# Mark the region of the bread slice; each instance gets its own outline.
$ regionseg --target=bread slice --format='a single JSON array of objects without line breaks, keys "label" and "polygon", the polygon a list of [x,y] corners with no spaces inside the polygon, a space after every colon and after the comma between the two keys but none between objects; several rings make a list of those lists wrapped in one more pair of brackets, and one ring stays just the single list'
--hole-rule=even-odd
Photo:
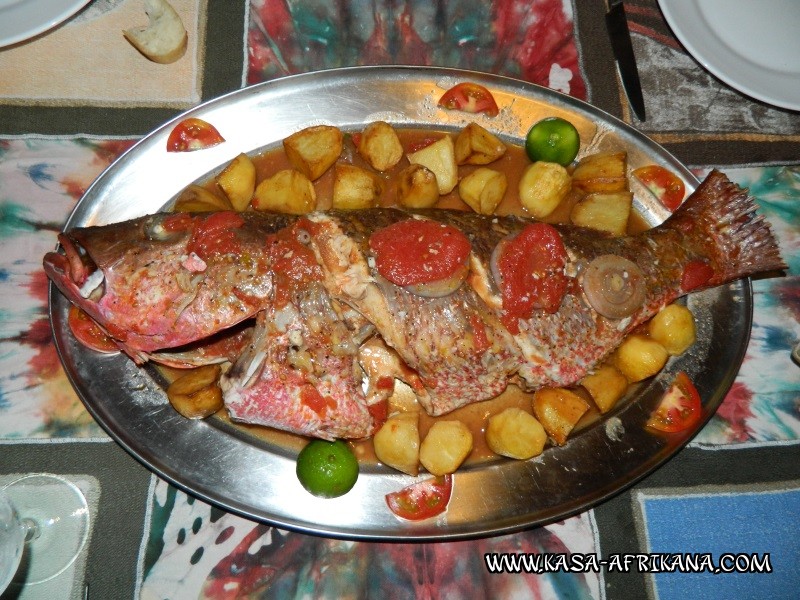
[{"label": "bread slice", "polygon": [[186,30],[180,18],[171,5],[165,0],[144,0],[145,12],[149,19],[149,24],[145,27],[141,27],[124,30],[123,34],[128,41],[147,58],[155,62],[165,64],[174,62],[183,56],[186,50],[188,38]]}]

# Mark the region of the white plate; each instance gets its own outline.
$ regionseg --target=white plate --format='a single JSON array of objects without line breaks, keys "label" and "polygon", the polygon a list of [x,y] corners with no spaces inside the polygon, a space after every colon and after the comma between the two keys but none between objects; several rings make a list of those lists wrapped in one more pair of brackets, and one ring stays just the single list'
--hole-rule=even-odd
[{"label": "white plate", "polygon": [[779,107],[800,111],[800,2],[796,0],[769,0],[734,2],[727,0],[658,0],[666,21],[685,48],[701,65],[728,85],[754,98]]},{"label": "white plate", "polygon": [[54,27],[70,18],[89,2],[89,0],[0,0],[0,48],[8,46],[29,39]]}]

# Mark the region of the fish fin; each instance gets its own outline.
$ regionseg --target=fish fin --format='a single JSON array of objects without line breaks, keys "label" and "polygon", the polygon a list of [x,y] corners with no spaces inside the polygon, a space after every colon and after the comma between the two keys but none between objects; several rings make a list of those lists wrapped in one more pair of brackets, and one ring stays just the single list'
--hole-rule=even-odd
[{"label": "fish fin", "polygon": [[757,204],[747,189],[740,187],[719,170],[712,170],[705,179],[663,226],[682,231],[691,242],[705,246],[704,254],[714,260],[715,275],[708,285],[718,285],[726,282],[760,273],[787,270],[788,266],[781,257],[779,247],[770,225],[761,215],[756,214]]}]

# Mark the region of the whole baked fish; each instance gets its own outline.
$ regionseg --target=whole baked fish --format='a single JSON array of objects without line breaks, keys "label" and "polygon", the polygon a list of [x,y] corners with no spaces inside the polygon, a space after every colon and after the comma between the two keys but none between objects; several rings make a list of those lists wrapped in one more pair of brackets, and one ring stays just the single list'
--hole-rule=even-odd
[{"label": "whole baked fish", "polygon": [[83,309],[135,360],[157,360],[255,317],[254,328],[221,383],[232,418],[324,438],[367,436],[378,427],[394,377],[409,382],[427,413],[440,416],[462,405],[498,396],[511,381],[526,389],[574,384],[617,347],[628,333],[681,295],[758,273],[786,269],[768,224],[758,215],[748,194],[715,170],[665,223],[641,234],[615,238],[575,226],[549,225],[514,216],[486,216],[460,211],[381,209],[316,213],[298,217],[265,213],[159,214],[108,226],[72,229],[59,237],[64,253],[49,253],[44,260],[46,272],[68,298]]}]

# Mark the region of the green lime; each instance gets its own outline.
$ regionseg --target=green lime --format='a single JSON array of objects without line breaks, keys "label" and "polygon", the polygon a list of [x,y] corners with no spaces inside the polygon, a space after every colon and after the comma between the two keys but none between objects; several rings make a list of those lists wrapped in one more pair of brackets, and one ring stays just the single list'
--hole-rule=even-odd
[{"label": "green lime", "polygon": [[571,122],[559,117],[550,117],[542,120],[533,125],[527,134],[525,146],[526,152],[532,162],[541,161],[557,163],[563,166],[569,165],[576,158],[580,145],[580,138],[577,130]]},{"label": "green lime", "polygon": [[316,439],[308,443],[300,452],[297,459],[296,472],[298,479],[305,489],[314,495],[327,498],[338,497],[348,492],[354,485],[358,477],[359,468],[357,459],[346,442],[339,440],[332,442]]}]

